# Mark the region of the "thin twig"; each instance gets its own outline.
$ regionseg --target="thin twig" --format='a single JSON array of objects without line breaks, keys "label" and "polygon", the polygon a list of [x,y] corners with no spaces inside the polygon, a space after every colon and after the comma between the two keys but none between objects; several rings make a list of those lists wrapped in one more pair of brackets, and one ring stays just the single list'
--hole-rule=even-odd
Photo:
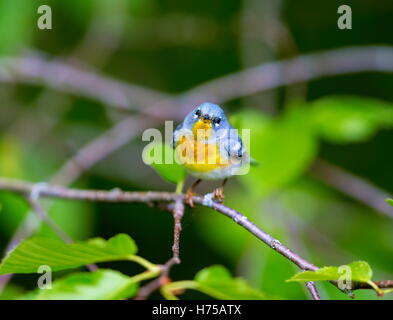
[{"label": "thin twig", "polygon": [[[129,89],[143,105],[151,101],[148,113],[155,114],[175,115],[179,119],[183,113],[177,111],[177,106],[182,105],[189,106],[200,100],[211,99],[218,103],[253,92],[268,89],[285,84],[308,80],[325,75],[341,74],[347,72],[378,71],[388,72],[393,70],[392,61],[393,49],[388,47],[356,47],[333,50],[262,65],[225,76],[196,87],[175,98],[164,99],[166,96],[146,91],[141,94],[137,94],[133,87]],[[86,145],[57,172],[51,181],[57,184],[68,184],[74,181],[85,171],[129,141],[140,132],[139,123],[146,120],[131,117],[125,119],[96,139]],[[112,86],[116,87],[124,98],[127,85],[121,83],[117,87],[116,82],[109,80],[109,86],[107,80],[96,74],[90,74],[86,71],[82,71],[83,77],[87,82],[88,94],[97,90],[104,92],[108,91]],[[52,63],[35,57],[33,61],[27,60],[25,65],[16,66],[22,76],[45,77],[45,71],[40,71],[34,65],[34,61],[38,62],[40,66]],[[71,81],[70,74],[74,74],[74,69],[59,62],[53,62],[54,66],[58,66],[67,76],[61,77],[66,88],[72,88],[77,82]],[[13,63],[7,60],[0,60],[7,62],[0,71],[0,79],[7,79],[14,76],[6,66]],[[120,103],[110,90],[106,96],[112,106]],[[78,88],[83,96],[83,87]],[[105,83],[105,85],[97,85],[97,83]],[[157,124],[152,120],[151,125]]]},{"label": "thin twig", "polygon": [[[49,61],[42,56],[32,56],[0,59],[0,81],[12,83],[24,83],[41,84],[62,91],[100,101],[106,105],[128,110],[138,110],[143,113],[153,115],[159,110],[165,110],[164,114],[184,116],[178,109],[180,103],[187,110],[197,103],[207,100],[218,103],[253,94],[258,92],[296,83],[315,79],[326,76],[365,72],[393,72],[393,48],[385,46],[361,46],[336,49],[300,56],[282,61],[266,63],[208,81],[189,90],[177,97],[178,103],[174,104],[174,97],[157,91],[130,84],[102,75],[90,70],[81,70],[61,61]],[[156,101],[161,101],[156,108],[145,108],[145,106],[158,103]]]},{"label": "thin twig", "polygon": [[[152,106],[142,109],[143,113],[152,115],[161,114],[178,119],[183,116],[185,111],[196,103],[208,99],[217,102],[221,102],[281,86],[318,78],[324,76],[370,71],[389,72],[393,71],[393,49],[389,47],[373,46],[337,49],[298,57],[291,59],[264,64],[222,77],[193,88],[177,97],[173,97],[148,89],[124,83],[101,75],[93,71],[79,69],[60,61],[48,61],[42,56],[34,56],[18,58],[1,58],[0,63],[0,81],[9,82],[39,83],[65,92],[85,96],[122,109],[131,109],[138,110],[147,105]],[[135,136],[135,132],[125,135],[111,136],[110,132],[103,135],[86,146],[90,154],[82,150],[71,160],[66,164],[54,180],[72,181],[78,177],[86,170]],[[114,132],[118,128],[124,128],[124,121],[114,127]],[[68,172],[73,174],[73,179],[67,177]],[[178,110],[179,105],[183,106],[183,113]],[[101,148],[103,145],[111,148]]]},{"label": "thin twig", "polygon": [[[377,281],[375,282],[380,289],[384,289],[393,288],[393,280],[383,280],[381,281]],[[370,286],[366,283],[361,283],[357,282],[356,284],[355,282],[355,288],[358,289],[370,289]]]},{"label": "thin twig", "polygon": [[172,267],[176,264],[180,264],[180,235],[182,227],[181,222],[185,210],[183,201],[182,197],[179,197],[175,200],[172,212],[173,212],[174,224],[174,236],[172,250],[173,255],[165,264],[161,266],[161,273],[159,277],[146,284],[145,286],[141,287],[135,300],[144,300],[148,298],[151,294],[162,286],[170,282],[169,274]]},{"label": "thin twig", "polygon": [[321,300],[321,299],[315,284],[314,282],[306,282],[306,286],[310,293],[313,300]]},{"label": "thin twig", "polygon": [[157,278],[149,282],[145,285],[139,288],[137,296],[133,299],[136,300],[145,300],[155,291],[161,287],[165,283],[162,283],[162,278],[160,277]]},{"label": "thin twig", "polygon": [[[145,203],[150,204],[156,202],[174,202],[180,199],[184,202],[186,195],[166,192],[155,192],[151,191],[145,192],[133,192],[121,191],[117,189],[111,191],[95,190],[74,189],[48,185],[40,191],[41,196],[56,197],[56,198],[80,200],[90,201],[113,202]],[[239,212],[222,204],[205,197],[193,197],[193,203],[201,205],[210,208],[230,218],[236,223],[244,228],[271,248],[295,264],[302,270],[309,270],[314,271],[319,268],[300,256],[281,243],[276,239],[258,227],[245,216]],[[17,180],[4,178],[0,178],[0,190],[8,191],[25,195],[30,193],[34,187],[33,183]],[[387,280],[385,281],[375,281],[376,285],[381,288],[389,288],[393,287],[393,280]],[[355,284],[352,290],[359,289],[373,289],[369,285],[363,284]]]},{"label": "thin twig", "polygon": [[273,89],[286,85],[317,79],[326,76],[374,71],[381,72],[393,72],[393,48],[385,46],[352,47],[342,48],[304,55],[289,59],[275,62],[266,63],[208,81],[188,91],[182,95],[182,105],[189,108],[193,104],[207,100],[218,103],[253,94],[265,90]]},{"label": "thin twig", "polygon": [[164,99],[168,96],[157,91],[130,84],[99,74],[93,70],[83,70],[79,67],[77,68],[60,60],[49,60],[42,55],[35,54],[23,57],[5,57],[0,59],[0,81],[10,83],[22,83],[39,84],[64,92],[89,98],[119,109],[126,110],[138,109],[139,107],[154,103],[159,100]]},{"label": "thin twig", "polygon": [[[297,225],[293,224],[292,221],[287,221],[287,225],[289,230],[290,236],[291,241],[296,249],[306,254],[307,250],[303,244],[299,239],[297,235],[301,233],[301,230],[298,230],[298,229]],[[305,287],[309,292],[311,296],[314,300],[321,300],[320,295],[315,283],[310,281],[305,283]],[[278,212],[273,212],[274,215],[278,215],[282,218],[284,217],[283,214],[282,208],[274,206],[269,206],[269,210],[273,210]],[[289,215],[285,215],[285,219],[287,219]]]},{"label": "thin twig", "polygon": [[33,210],[41,220],[45,222],[59,237],[61,239],[66,243],[72,243],[73,241],[71,237],[64,231],[60,228],[56,222],[49,216],[41,205],[38,201],[39,200],[34,200],[30,198],[28,198],[28,202]]},{"label": "thin twig", "polygon": [[102,159],[106,157],[127,143],[147,126],[151,125],[151,123],[148,119],[142,120],[135,116],[129,116],[124,119],[98,137],[94,139],[83,147],[72,157],[54,174],[50,180],[52,184],[68,185],[77,180],[82,174],[93,166]]},{"label": "thin twig", "polygon": [[[38,199],[36,200],[29,196],[28,201],[33,211],[37,214],[39,218],[47,224],[64,242],[69,244],[74,242],[74,241],[65,231],[61,229],[58,225],[48,214],[39,202]],[[88,270],[93,271],[98,270],[97,266],[93,264],[90,264],[86,266]]]},{"label": "thin twig", "polygon": [[[28,237],[37,229],[39,225],[39,221],[37,218],[35,213],[30,210],[29,210],[26,215],[26,216],[23,221],[17,228],[7,245],[5,251],[7,253],[11,251],[13,249],[24,239]],[[1,290],[1,284],[0,286],[0,292]]]},{"label": "thin twig", "polygon": [[[120,122],[97,138],[92,141],[82,148],[55,173],[49,181],[54,184],[67,185],[72,183],[80,177],[85,171],[89,169],[102,159],[106,157],[128,142],[129,140],[143,129],[142,121],[133,116],[129,116]],[[6,251],[7,252],[17,245],[23,239],[30,236],[41,225],[29,212],[27,217],[21,222],[17,230],[12,237],[10,242],[7,246]],[[0,292],[11,278],[11,276],[0,283]],[[94,270],[98,268],[93,265],[88,265],[88,270]],[[144,125],[149,125],[150,120],[146,119]]]},{"label": "thin twig", "polygon": [[204,199],[197,196],[194,202],[211,208],[221,213],[230,218],[235,222],[243,227],[274,250],[276,251],[298,266],[301,270],[310,270],[314,271],[318,269],[318,267],[309,262],[295,253],[291,250],[285,246],[278,240],[273,237],[258,227],[245,216],[239,212],[220,203],[212,201],[210,202],[204,201]]},{"label": "thin twig", "polygon": [[[75,241],[62,229],[59,226],[48,214],[42,205],[40,204],[39,200],[41,189],[47,187],[45,183],[42,184],[36,184],[27,198],[26,198],[32,209],[42,221],[43,221],[57,234],[59,238],[63,240],[64,242],[69,244]],[[94,271],[98,269],[97,265],[92,264],[87,265],[88,270]]]},{"label": "thin twig", "polygon": [[183,217],[184,213],[184,205],[183,201],[180,198],[175,201],[174,210],[173,208],[174,226],[174,234],[173,247],[172,247],[174,263],[179,264],[180,262],[180,235],[182,228],[181,221]]},{"label": "thin twig", "polygon": [[[6,246],[5,251],[6,254],[15,248],[23,239],[27,238],[33,234],[35,230],[37,230],[39,226],[39,221],[36,216],[35,213],[30,210],[29,209],[22,222],[18,226],[16,230],[11,237],[11,238]],[[0,276],[0,293],[2,292],[8,283],[12,278],[13,274],[9,274]]]},{"label": "thin twig", "polygon": [[313,175],[320,179],[327,184],[374,209],[378,212],[387,216],[393,219],[393,209],[386,203],[386,199],[390,197],[389,193],[367,181],[336,166],[324,160],[318,159],[314,164],[312,171]]}]

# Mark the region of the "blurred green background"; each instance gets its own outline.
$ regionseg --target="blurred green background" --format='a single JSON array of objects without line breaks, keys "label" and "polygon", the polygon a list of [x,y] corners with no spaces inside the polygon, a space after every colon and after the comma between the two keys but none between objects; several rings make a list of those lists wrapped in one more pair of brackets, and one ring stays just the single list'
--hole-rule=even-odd
[{"label": "blurred green background", "polygon": [[[93,98],[82,97],[18,75],[10,80],[3,68],[12,58],[32,56],[89,70],[129,83],[171,94],[178,94],[208,80],[260,64],[313,52],[349,46],[393,45],[393,2],[388,0],[358,0],[344,2],[353,8],[353,29],[339,31],[337,8],[343,2],[334,0],[318,2],[308,0],[288,1],[248,0],[189,0],[82,0],[0,0],[0,176],[39,182],[49,181],[61,166],[82,147],[133,112],[117,110]],[[373,267],[375,279],[393,279],[393,213],[382,213],[340,191],[318,178],[310,168],[319,158],[359,177],[393,194],[393,75],[388,73],[363,72],[321,78],[228,101],[222,105],[238,128],[251,128],[251,154],[262,164],[247,175],[231,179],[226,190],[226,204],[245,214],[259,226],[317,265],[340,265],[356,260],[365,260]],[[172,276],[174,280],[191,279],[201,268],[214,264],[222,264],[264,292],[286,299],[304,299],[309,296],[301,284],[284,282],[297,271],[296,267],[228,219],[209,210],[198,207],[185,213],[181,245],[182,264],[173,268]],[[93,236],[109,237],[121,232],[129,234],[136,240],[140,255],[156,263],[164,263],[171,256],[172,218],[168,213],[142,205],[87,203],[55,200],[51,204],[50,214],[75,239],[86,239]],[[142,163],[141,153],[145,144],[139,135],[85,172],[72,186],[93,189],[162,190],[173,191],[175,187],[161,179],[152,168]],[[0,248],[3,252],[29,208],[18,196],[0,192]],[[38,30],[37,25],[37,7],[43,3],[52,7],[52,30]],[[6,293],[21,292],[34,287],[36,276],[20,275],[14,278]],[[331,285],[318,283],[322,298],[349,299]],[[358,299],[376,299],[374,291],[363,290],[355,292]],[[107,264],[128,274],[134,271],[127,263]],[[210,192],[218,183],[206,182],[197,189],[201,193]],[[44,225],[37,234],[52,234]],[[179,109],[178,121],[184,111]],[[393,299],[391,294],[382,299]]]}]

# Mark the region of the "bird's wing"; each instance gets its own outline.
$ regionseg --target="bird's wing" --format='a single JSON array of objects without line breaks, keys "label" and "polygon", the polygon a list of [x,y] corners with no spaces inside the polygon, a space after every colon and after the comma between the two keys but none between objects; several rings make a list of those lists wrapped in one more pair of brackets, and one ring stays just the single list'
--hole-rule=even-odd
[{"label": "bird's wing", "polygon": [[181,135],[181,130],[183,126],[183,123],[180,123],[176,128],[173,133],[172,139],[172,143],[171,145],[174,150],[177,146],[179,139]]},{"label": "bird's wing", "polygon": [[230,158],[242,158],[245,152],[245,149],[242,141],[236,130],[231,127],[230,127],[222,137],[220,137],[221,142],[220,145],[224,147],[224,149],[229,157]]}]

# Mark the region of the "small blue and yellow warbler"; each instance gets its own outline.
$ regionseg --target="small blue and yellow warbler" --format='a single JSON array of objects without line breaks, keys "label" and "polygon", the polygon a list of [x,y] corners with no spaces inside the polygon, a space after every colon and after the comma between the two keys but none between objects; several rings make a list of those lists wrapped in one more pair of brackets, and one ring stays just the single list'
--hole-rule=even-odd
[{"label": "small blue and yellow warbler", "polygon": [[217,200],[222,201],[224,197],[223,190],[228,177],[238,174],[239,170],[250,162],[250,158],[237,131],[229,123],[222,108],[216,104],[207,102],[201,104],[186,116],[184,120],[175,130],[173,136],[173,146],[176,150],[176,154],[181,163],[190,174],[198,178],[194,184],[189,188],[186,194],[186,201],[192,206],[192,197],[194,194],[193,190],[202,179],[211,180],[224,179],[221,187],[215,189],[213,195]]}]

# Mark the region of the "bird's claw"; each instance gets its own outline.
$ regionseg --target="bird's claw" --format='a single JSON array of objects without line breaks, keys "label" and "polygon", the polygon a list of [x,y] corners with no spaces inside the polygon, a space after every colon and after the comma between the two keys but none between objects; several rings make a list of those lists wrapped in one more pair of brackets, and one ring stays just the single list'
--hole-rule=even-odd
[{"label": "bird's claw", "polygon": [[185,197],[185,203],[191,207],[193,208],[194,206],[193,197],[196,195],[194,191],[191,188],[187,190]]},{"label": "bird's claw", "polygon": [[218,187],[220,188],[216,188],[213,193],[213,198],[219,202],[222,203],[224,199],[224,192],[223,194],[224,188],[222,187]]}]

